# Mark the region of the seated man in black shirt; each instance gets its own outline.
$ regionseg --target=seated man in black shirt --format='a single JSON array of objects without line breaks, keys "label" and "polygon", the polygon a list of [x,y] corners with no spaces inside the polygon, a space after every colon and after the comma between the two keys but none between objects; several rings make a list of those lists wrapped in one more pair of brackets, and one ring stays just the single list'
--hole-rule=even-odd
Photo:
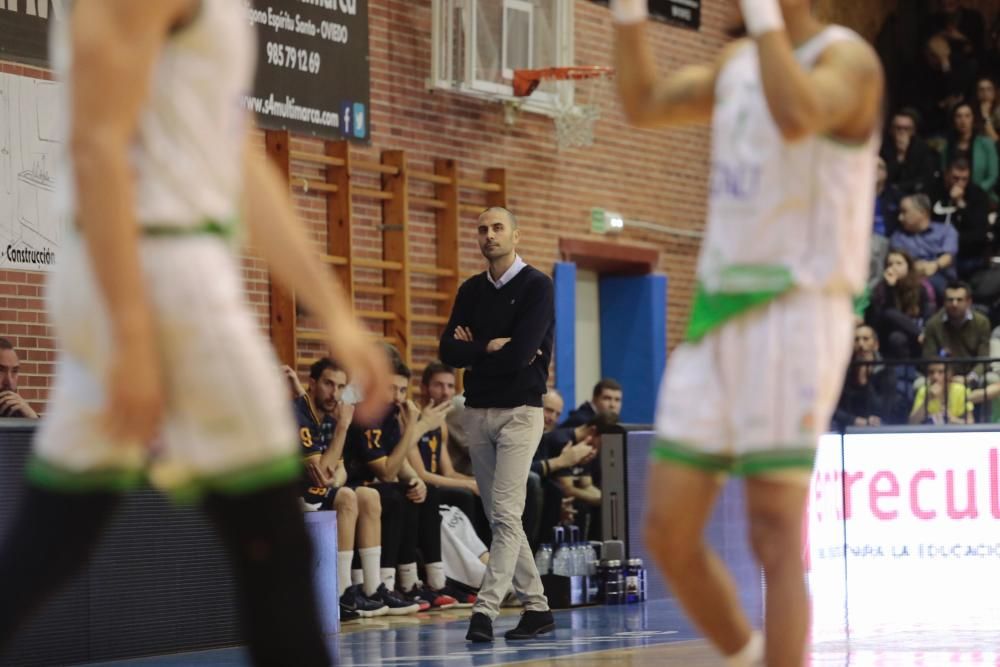
[{"label": "seated man in black shirt", "polygon": [[594,387],[591,400],[583,403],[575,410],[570,413],[565,421],[559,424],[559,428],[571,428],[582,425],[588,422],[600,413],[606,413],[614,415],[616,419],[620,415],[623,395],[622,386],[614,378],[603,378]]},{"label": "seated man in black shirt", "polygon": [[[322,358],[311,365],[309,389],[293,400],[293,411],[297,421],[306,474],[302,487],[303,506],[309,511],[332,510],[337,511],[338,563],[338,584],[342,621],[383,615],[389,610],[383,603],[368,596],[374,594],[380,582],[378,566],[381,549],[380,502],[378,494],[374,490],[361,488],[355,490],[345,487],[346,475],[341,457],[347,430],[353,416],[353,406],[341,402],[342,393],[347,383],[346,373],[330,358]],[[367,576],[367,596],[360,585],[352,585],[351,566],[356,545],[360,551]]]},{"label": "seated man in black shirt", "polygon": [[[427,486],[407,460],[422,436],[439,428],[450,406],[450,402],[428,408],[422,414],[408,397],[411,372],[401,359],[395,357],[390,388],[392,403],[389,413],[378,427],[365,429],[353,425],[348,431],[345,451],[348,485],[355,488],[367,486],[376,490],[382,498],[382,532],[384,539],[381,562],[382,594],[392,613],[392,604],[403,600],[415,605],[419,610],[448,608],[457,605],[457,600],[441,591],[444,586],[441,553],[440,519],[436,491]],[[429,578],[440,584],[440,588],[424,585],[417,577],[417,557],[418,545],[422,552]]]},{"label": "seated man in black shirt", "polygon": [[971,167],[967,158],[960,157],[953,159],[945,173],[943,183],[931,191],[933,221],[949,223],[957,229],[959,242],[956,263],[959,278],[971,283],[975,302],[991,305],[1000,298],[1000,271],[990,261],[995,252],[995,239],[991,240],[989,217],[990,202],[987,193],[971,181]]}]

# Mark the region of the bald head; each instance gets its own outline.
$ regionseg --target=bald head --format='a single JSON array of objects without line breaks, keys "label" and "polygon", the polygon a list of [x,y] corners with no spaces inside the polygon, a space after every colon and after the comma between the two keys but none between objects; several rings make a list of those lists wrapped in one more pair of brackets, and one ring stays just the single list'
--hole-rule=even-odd
[{"label": "bald head", "polygon": [[500,214],[505,216],[512,229],[518,229],[518,222],[516,216],[507,208],[500,206],[493,206],[484,210],[479,216],[479,221],[482,222],[486,218],[494,214]]},{"label": "bald head", "polygon": [[542,397],[543,406],[544,428],[544,432],[550,432],[555,428],[562,413],[564,408],[564,400],[558,391],[553,388],[548,390]]}]

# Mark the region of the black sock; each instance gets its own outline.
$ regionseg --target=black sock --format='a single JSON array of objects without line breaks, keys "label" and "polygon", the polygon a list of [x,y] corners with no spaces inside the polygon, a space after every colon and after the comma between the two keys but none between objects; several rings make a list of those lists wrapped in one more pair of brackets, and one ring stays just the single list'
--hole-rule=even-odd
[{"label": "black sock", "polygon": [[46,490],[28,485],[17,512],[0,548],[0,579],[4,591],[0,598],[0,648],[7,644],[19,626],[51,595],[82,570],[119,500],[117,493],[65,493]]},{"label": "black sock", "polygon": [[293,483],[241,495],[211,495],[205,499],[204,508],[216,526],[228,551],[237,583],[244,636],[248,644],[253,663],[259,667],[294,665],[302,667],[326,667],[332,663],[322,636],[313,581],[312,546],[307,535],[300,505],[298,485]]}]

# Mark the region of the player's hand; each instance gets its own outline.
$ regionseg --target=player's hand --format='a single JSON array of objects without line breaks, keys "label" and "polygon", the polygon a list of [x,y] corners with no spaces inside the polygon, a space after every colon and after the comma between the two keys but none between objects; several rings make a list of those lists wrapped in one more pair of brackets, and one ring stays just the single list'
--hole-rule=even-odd
[{"label": "player's hand", "polygon": [[559,456],[563,468],[570,468],[579,464],[589,455],[593,452],[593,449],[587,440],[579,443],[568,442],[562,450]]},{"label": "player's hand", "polygon": [[415,478],[409,481],[409,487],[406,493],[406,497],[413,502],[417,504],[421,504],[426,500],[427,492],[427,487],[423,480],[419,478]]},{"label": "player's hand", "polygon": [[373,341],[359,328],[355,332],[336,341],[331,341],[331,349],[334,357],[344,369],[352,385],[358,388],[363,400],[355,405],[354,419],[362,425],[368,426],[376,424],[389,409],[389,403],[385,399],[385,388],[389,386],[391,377],[388,357],[383,347]]},{"label": "player's hand", "polygon": [[510,342],[511,338],[507,337],[505,338],[497,338],[490,340],[487,346],[487,353],[495,353],[501,349]]},{"label": "player's hand", "polygon": [[334,416],[336,423],[336,430],[343,432],[347,430],[352,423],[355,411],[355,405],[339,401],[335,409]]},{"label": "player's hand", "polygon": [[452,407],[451,402],[444,402],[437,405],[428,404],[419,415],[418,426],[418,430],[423,434],[441,427],[446,415],[451,411]]},{"label": "player's hand", "polygon": [[461,341],[468,342],[473,342],[473,338],[471,330],[467,327],[463,326],[457,326],[454,332],[454,338]]},{"label": "player's hand", "polygon": [[156,351],[151,326],[148,335],[138,335],[122,341],[113,354],[108,374],[106,403],[102,420],[105,432],[114,441],[124,443],[137,443],[145,447],[150,446],[160,427],[164,411],[165,400],[160,360]]},{"label": "player's hand", "polygon": [[466,480],[465,488],[470,491],[476,496],[480,496],[480,494],[477,481],[475,479]]},{"label": "player's hand", "polygon": [[304,464],[308,475],[314,486],[320,487],[324,487],[328,486],[330,482],[330,478],[327,474],[327,466],[323,465],[321,456],[311,456],[305,459]]},{"label": "player's hand", "polygon": [[576,517],[577,511],[574,505],[574,499],[569,496],[562,498],[560,506],[560,524],[569,524],[574,522]]},{"label": "player's hand", "polygon": [[296,371],[290,366],[284,364],[281,368],[282,373],[288,382],[290,389],[296,398],[305,394],[306,392],[299,379]]},{"label": "player's hand", "polygon": [[5,417],[22,417],[32,419],[38,419],[38,415],[31,407],[25,399],[14,391],[9,390],[0,393],[0,416]]}]

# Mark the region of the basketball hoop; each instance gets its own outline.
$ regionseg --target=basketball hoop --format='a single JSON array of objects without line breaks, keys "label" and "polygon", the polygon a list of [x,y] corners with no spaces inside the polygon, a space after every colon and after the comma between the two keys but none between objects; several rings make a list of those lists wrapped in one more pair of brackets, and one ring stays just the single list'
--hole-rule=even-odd
[{"label": "basketball hoop", "polygon": [[594,140],[593,127],[600,114],[599,100],[606,86],[614,74],[613,68],[605,66],[573,66],[536,69],[515,69],[512,85],[515,97],[527,97],[545,80],[565,81],[570,80],[576,82],[575,90],[582,94],[582,99],[563,103],[561,95],[555,108],[556,114],[554,118],[557,142],[560,148],[591,146]]}]

